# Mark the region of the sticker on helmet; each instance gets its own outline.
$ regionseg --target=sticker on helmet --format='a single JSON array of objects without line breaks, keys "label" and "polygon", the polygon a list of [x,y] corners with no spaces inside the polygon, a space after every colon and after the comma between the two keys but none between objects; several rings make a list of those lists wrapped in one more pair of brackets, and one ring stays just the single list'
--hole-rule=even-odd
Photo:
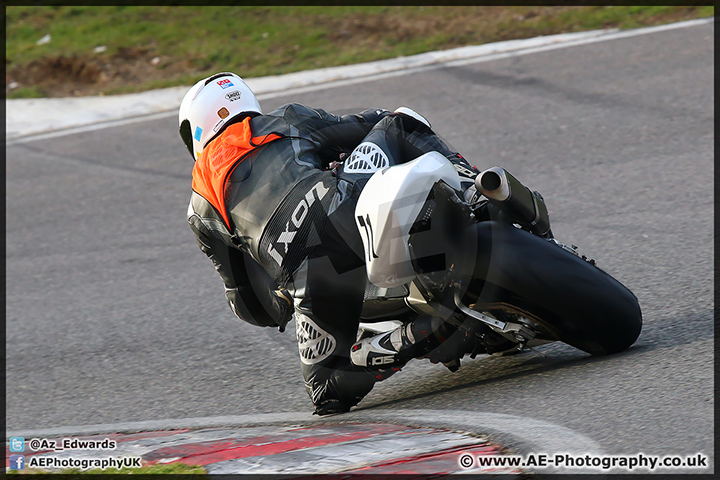
[{"label": "sticker on helmet", "polygon": [[196,141],[200,141],[202,135],[203,129],[198,126],[195,131],[194,137]]},{"label": "sticker on helmet", "polygon": [[228,79],[224,79],[217,82],[217,83],[222,89],[226,89],[231,87],[235,85]]},{"label": "sticker on helmet", "polygon": [[225,95],[225,98],[231,102],[235,101],[240,99],[242,95],[240,91],[234,91]]},{"label": "sticker on helmet", "polygon": [[226,107],[222,107],[217,113],[221,119],[224,119],[228,117],[229,116],[229,112]]},{"label": "sticker on helmet", "polygon": [[218,131],[223,124],[224,124],[224,120],[220,120],[215,126],[214,125],[213,132],[218,132]]}]

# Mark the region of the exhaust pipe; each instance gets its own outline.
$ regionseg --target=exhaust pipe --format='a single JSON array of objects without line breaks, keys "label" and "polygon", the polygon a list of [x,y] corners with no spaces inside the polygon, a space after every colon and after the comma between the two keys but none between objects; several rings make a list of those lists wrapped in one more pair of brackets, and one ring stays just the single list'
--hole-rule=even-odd
[{"label": "exhaust pipe", "polygon": [[475,178],[476,189],[486,197],[504,213],[534,233],[541,236],[546,235],[550,229],[549,216],[543,198],[536,192],[532,192],[512,175],[501,167],[496,166],[484,171]]}]

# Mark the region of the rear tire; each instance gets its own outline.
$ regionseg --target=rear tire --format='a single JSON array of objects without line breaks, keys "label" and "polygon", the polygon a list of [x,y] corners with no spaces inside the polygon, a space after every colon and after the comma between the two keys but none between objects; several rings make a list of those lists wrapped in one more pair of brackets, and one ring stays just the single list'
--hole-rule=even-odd
[{"label": "rear tire", "polygon": [[607,355],[625,350],[636,341],[642,328],[642,313],[636,297],[630,290],[602,270],[573,254],[547,241],[506,224],[495,222],[482,222],[477,225],[478,256],[474,276],[477,280],[469,290],[483,302],[505,302],[529,313],[556,332],[560,340],[593,355]]}]

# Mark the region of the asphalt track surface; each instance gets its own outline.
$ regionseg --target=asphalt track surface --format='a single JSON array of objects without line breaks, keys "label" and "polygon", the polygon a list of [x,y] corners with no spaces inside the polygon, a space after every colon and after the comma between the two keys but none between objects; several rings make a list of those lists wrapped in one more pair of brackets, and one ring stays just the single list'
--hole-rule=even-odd
[{"label": "asphalt track surface", "polygon": [[[444,68],[263,100],[266,112],[291,100],[343,114],[371,107],[410,106],[427,116],[437,131],[480,169],[500,164],[545,196],[557,238],[576,245],[637,294],[644,313],[644,329],[637,343],[626,352],[598,359],[561,343],[539,347],[541,354],[469,359],[456,374],[421,360],[379,385],[357,407],[365,413],[420,409],[493,413],[527,417],[580,432],[610,454],[707,455],[713,472],[714,443],[713,348],[713,158],[714,128],[713,24],[703,25],[481,63]],[[192,164],[176,133],[176,120],[172,117],[7,146],[7,256],[7,429],[13,430],[151,420],[310,411],[302,383],[292,328],[283,334],[237,322],[227,307],[218,275],[198,248],[185,220]]]}]

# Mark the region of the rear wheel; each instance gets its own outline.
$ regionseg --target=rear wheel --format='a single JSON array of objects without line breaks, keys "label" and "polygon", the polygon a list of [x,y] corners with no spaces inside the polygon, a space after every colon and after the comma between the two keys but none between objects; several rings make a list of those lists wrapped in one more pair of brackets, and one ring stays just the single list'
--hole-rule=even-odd
[{"label": "rear wheel", "polygon": [[467,291],[468,300],[480,303],[504,304],[516,312],[524,312],[542,327],[545,334],[558,337],[562,341],[594,355],[612,354],[626,349],[636,341],[642,328],[642,313],[636,297],[629,289],[597,267],[552,243],[506,224],[494,222],[477,223],[478,256],[473,280]]}]

